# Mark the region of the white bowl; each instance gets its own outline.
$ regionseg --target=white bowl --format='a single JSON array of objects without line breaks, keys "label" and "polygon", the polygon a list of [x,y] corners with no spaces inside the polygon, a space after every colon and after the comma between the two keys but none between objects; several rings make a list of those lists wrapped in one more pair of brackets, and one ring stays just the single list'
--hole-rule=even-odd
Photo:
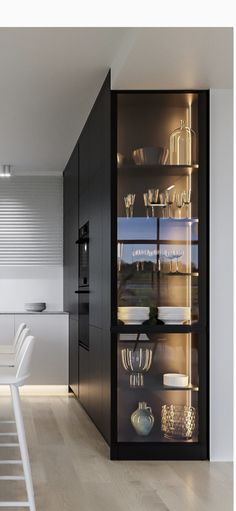
[{"label": "white bowl", "polygon": [[178,373],[165,373],[167,374],[163,374],[163,383],[165,386],[178,387],[187,387],[189,382],[189,379],[187,375]]}]

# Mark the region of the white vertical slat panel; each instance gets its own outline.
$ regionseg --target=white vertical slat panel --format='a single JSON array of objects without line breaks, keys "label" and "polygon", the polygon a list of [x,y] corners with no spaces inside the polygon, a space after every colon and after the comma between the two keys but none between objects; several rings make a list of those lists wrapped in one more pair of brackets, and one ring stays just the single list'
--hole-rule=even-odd
[{"label": "white vertical slat panel", "polygon": [[63,260],[63,207],[62,190],[63,182],[62,177],[40,176],[31,177],[25,176],[13,176],[9,178],[0,179],[0,265],[61,265]]}]

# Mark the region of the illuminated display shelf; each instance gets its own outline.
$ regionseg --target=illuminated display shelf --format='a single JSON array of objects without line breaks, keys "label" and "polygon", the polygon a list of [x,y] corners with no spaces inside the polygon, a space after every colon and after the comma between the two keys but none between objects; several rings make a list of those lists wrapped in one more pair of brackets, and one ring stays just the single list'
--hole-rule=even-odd
[{"label": "illuminated display shelf", "polygon": [[[112,317],[112,333],[116,342],[117,386],[117,416],[114,452],[114,458],[147,459],[159,459],[172,458],[184,459],[190,456],[199,460],[203,438],[206,445],[206,426],[203,420],[204,369],[207,360],[202,360],[205,340],[206,311],[203,307],[203,291],[206,280],[205,267],[203,263],[205,227],[205,199],[203,183],[206,176],[206,155],[202,151],[203,146],[201,128],[203,111],[200,106],[200,93],[194,94],[190,114],[188,102],[183,94],[150,93],[151,98],[145,94],[120,92],[116,97],[117,117],[117,153],[123,155],[124,163],[116,166],[117,186],[117,215],[114,227],[117,258],[117,288]],[[193,129],[199,138],[197,165],[144,164],[138,165],[132,162],[132,148],[137,147],[145,147],[168,147],[170,133],[178,126],[174,106],[182,111],[182,119],[190,115]],[[190,436],[166,438],[161,429],[161,413],[164,404],[186,406],[186,414],[195,414],[196,425]],[[155,419],[152,431],[140,437],[132,428],[130,418],[140,401],[146,403]],[[128,349],[130,364],[144,364],[143,359],[151,348],[153,360],[150,368],[143,372],[144,385],[129,386],[129,376],[134,372],[134,378],[141,378],[137,368],[128,371],[124,364],[123,352]],[[188,374],[189,385],[185,387],[170,387],[162,384],[162,376],[166,373]],[[191,189],[191,200],[180,207],[177,202],[178,193]],[[173,189],[173,201],[163,206],[160,194]],[[157,202],[146,201],[149,193],[157,193]],[[130,209],[127,201],[129,194],[132,201]],[[176,449],[182,444],[182,453]],[[134,445],[138,449],[134,455]]]}]

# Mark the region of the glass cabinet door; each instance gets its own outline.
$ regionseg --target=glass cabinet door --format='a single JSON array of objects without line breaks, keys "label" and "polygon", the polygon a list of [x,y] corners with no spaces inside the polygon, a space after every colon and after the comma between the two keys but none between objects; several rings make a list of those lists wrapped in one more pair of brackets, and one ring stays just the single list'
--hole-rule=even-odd
[{"label": "glass cabinet door", "polygon": [[170,325],[191,325],[199,321],[199,271],[198,232],[199,228],[198,207],[199,200],[198,177],[201,170],[198,161],[198,94],[180,93],[147,93],[117,93],[117,294],[117,325],[165,324]]},{"label": "glass cabinet door", "polygon": [[124,333],[118,335],[117,344],[118,378],[118,441],[123,442],[184,442],[189,443],[198,442],[198,405],[199,383],[199,340],[197,334],[157,333]]},{"label": "glass cabinet door", "polygon": [[207,185],[207,129],[205,103],[201,93],[143,92],[117,92],[117,300],[114,308],[116,320],[115,328],[117,356],[117,442],[132,450],[137,442],[145,458],[147,448],[150,457],[151,442],[158,445],[157,457],[165,454],[166,450],[173,448],[176,456],[181,457],[181,444],[191,445],[185,450],[198,449],[199,454],[206,439],[207,423],[206,374],[207,352],[206,344],[207,292],[207,255],[206,189]]}]

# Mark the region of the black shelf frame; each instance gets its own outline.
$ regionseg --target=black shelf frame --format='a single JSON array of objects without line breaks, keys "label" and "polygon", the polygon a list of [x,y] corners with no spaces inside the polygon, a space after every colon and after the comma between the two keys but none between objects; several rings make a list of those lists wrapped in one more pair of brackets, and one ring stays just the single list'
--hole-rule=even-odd
[{"label": "black shelf frame", "polygon": [[[195,167],[198,174],[198,182],[199,192],[198,196],[199,228],[198,242],[199,248],[199,322],[191,325],[158,325],[154,326],[132,325],[117,325],[117,292],[115,283],[111,289],[111,435],[111,459],[136,460],[200,460],[209,459],[209,90],[127,90],[111,91],[111,179],[110,183],[111,199],[111,282],[113,282],[117,271],[117,243],[118,239],[117,234],[117,174],[130,168],[140,170],[140,166],[132,165],[117,166],[117,96],[121,94],[173,94],[194,93],[198,94],[198,109],[199,115],[198,119],[199,141],[199,165]],[[198,442],[117,442],[117,334],[122,333],[199,333],[199,376],[200,384],[198,393],[199,419],[200,424]],[[180,170],[180,166],[166,166],[170,173]],[[153,166],[154,171],[162,170],[164,166]],[[188,166],[183,166],[183,174],[189,172]],[[134,244],[136,240],[129,240]],[[152,241],[142,240],[147,243]]]}]

